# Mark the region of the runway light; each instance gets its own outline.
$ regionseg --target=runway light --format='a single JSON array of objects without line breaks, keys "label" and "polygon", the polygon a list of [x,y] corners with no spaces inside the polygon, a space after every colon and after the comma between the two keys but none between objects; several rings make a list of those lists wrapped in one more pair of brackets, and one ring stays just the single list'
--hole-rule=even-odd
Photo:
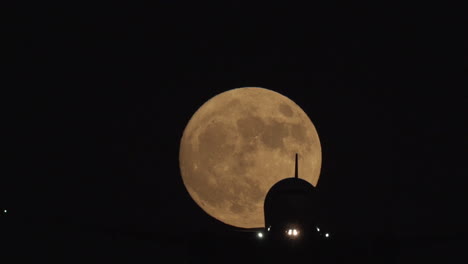
[{"label": "runway light", "polygon": [[319,233],[320,231],[319,227],[316,227],[316,229]]},{"label": "runway light", "polygon": [[326,232],[325,237],[327,237],[328,239],[329,235],[328,232],[327,234]]},{"label": "runway light", "polygon": [[260,238],[263,238],[263,233],[260,232],[256,235]]},{"label": "runway light", "polygon": [[267,229],[267,231],[270,231],[271,227],[270,225]]}]

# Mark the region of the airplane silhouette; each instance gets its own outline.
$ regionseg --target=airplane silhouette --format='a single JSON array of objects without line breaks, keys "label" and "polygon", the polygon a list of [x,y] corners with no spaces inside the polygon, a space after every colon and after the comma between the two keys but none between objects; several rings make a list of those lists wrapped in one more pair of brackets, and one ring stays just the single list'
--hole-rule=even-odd
[{"label": "airplane silhouette", "polygon": [[265,227],[254,228],[241,231],[248,232],[256,232],[259,239],[267,239],[273,243],[286,244],[296,244],[301,242],[318,242],[322,240],[331,238],[331,234],[323,229],[326,229],[320,225],[320,214],[317,189],[307,181],[299,178],[298,171],[298,155],[296,152],[295,161],[295,176],[281,180],[272,186],[265,197],[264,206],[264,211]]}]

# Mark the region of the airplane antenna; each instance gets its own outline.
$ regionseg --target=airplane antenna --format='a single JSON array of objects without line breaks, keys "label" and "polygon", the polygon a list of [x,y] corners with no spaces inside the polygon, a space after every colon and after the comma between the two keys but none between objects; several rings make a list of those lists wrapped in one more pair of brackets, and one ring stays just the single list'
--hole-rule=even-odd
[{"label": "airplane antenna", "polygon": [[298,155],[296,152],[295,161],[295,178],[298,178]]}]

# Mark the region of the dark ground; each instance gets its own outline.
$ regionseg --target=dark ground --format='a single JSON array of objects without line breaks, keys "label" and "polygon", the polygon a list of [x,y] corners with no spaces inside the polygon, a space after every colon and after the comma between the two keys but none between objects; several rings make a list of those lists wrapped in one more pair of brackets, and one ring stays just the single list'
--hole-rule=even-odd
[{"label": "dark ground", "polygon": [[[0,216],[0,252],[3,257],[14,256],[12,264],[28,258],[33,262],[109,262],[152,263],[170,258],[170,263],[232,263],[274,261],[292,257],[308,262],[321,258],[332,263],[423,263],[429,261],[444,263],[466,263],[468,225],[465,159],[466,141],[466,56],[463,23],[455,8],[410,4],[339,3],[327,2],[302,5],[268,3],[264,5],[224,1],[212,3],[161,1],[156,3],[102,4],[39,3],[14,7],[4,18],[4,89],[2,98],[5,166],[1,178],[0,206],[9,212]],[[223,91],[243,86],[259,86],[277,91],[289,97],[304,109],[317,128],[323,149],[323,169],[318,187],[333,237],[323,250],[302,252],[273,251],[251,233],[235,232],[212,219],[197,207],[184,189],[178,168],[178,148],[183,129],[191,116],[206,100]]]}]

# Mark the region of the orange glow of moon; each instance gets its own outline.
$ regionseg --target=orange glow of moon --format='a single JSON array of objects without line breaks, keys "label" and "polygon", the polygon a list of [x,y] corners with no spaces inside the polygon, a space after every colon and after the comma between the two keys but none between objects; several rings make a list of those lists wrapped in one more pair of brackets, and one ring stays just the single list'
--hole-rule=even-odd
[{"label": "orange glow of moon", "polygon": [[230,90],[217,95],[209,100],[198,109],[187,124],[180,143],[179,161],[182,178],[185,186],[193,200],[209,215],[229,225],[244,228],[264,227],[263,203],[268,190],[279,180],[294,176],[295,153],[299,153],[299,177],[316,186],[319,179],[322,159],[320,142],[316,129],[307,115],[298,105],[288,98],[274,91],[262,88],[248,87]]}]

